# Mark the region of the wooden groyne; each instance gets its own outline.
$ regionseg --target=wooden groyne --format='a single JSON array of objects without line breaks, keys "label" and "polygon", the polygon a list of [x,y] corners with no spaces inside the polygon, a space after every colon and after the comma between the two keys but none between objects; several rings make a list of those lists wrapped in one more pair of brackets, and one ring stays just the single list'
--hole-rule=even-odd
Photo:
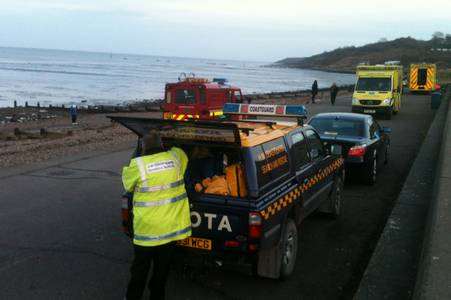
[{"label": "wooden groyne", "polygon": [[[83,103],[77,106],[78,111],[81,113],[107,113],[130,112],[138,112],[161,111],[162,104],[164,103],[164,99],[156,99],[154,100],[144,100],[118,105],[83,105]],[[16,121],[14,115],[13,117],[14,112],[30,109],[34,111],[36,116],[43,115],[51,116],[53,112],[59,114],[68,111],[70,105],[54,105],[42,106],[39,102],[31,103],[27,102],[21,103],[14,101],[14,107],[0,109],[4,113],[0,113],[0,122],[3,121],[2,123],[11,121],[12,122]],[[305,99],[309,98],[311,94],[311,90],[295,90],[295,91],[260,93],[248,94],[244,95],[244,101],[249,103],[256,102],[260,103],[265,102],[276,103],[280,101],[280,103],[289,103],[296,99]],[[329,98],[329,88],[319,88],[318,99]],[[345,85],[339,87],[341,91],[345,91],[352,92],[354,87],[353,85]]]}]

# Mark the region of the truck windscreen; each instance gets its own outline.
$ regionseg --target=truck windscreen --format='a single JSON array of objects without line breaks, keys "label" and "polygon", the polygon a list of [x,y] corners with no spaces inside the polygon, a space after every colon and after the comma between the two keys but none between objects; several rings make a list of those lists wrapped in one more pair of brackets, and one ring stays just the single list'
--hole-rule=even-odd
[{"label": "truck windscreen", "polygon": [[391,78],[376,78],[364,77],[360,77],[358,80],[356,87],[357,92],[358,91],[390,91],[391,89]]},{"label": "truck windscreen", "polygon": [[180,90],[176,90],[175,101],[176,104],[195,104],[196,100],[195,93],[195,91],[190,89],[178,89]]}]

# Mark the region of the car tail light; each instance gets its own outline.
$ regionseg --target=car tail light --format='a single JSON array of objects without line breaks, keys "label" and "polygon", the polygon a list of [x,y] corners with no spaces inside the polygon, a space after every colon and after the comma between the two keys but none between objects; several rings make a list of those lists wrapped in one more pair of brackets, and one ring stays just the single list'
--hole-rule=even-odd
[{"label": "car tail light", "polygon": [[249,214],[249,238],[256,239],[260,238],[262,233],[262,219],[260,214],[256,212],[252,212],[250,213]]},{"label": "car tail light", "polygon": [[224,246],[230,248],[235,248],[240,246],[240,242],[232,240],[229,240],[225,241],[225,242]]},{"label": "car tail light", "polygon": [[249,252],[256,252],[258,249],[258,245],[254,244],[249,244],[249,247],[248,245]]},{"label": "car tail light", "polygon": [[351,147],[348,152],[348,156],[357,157],[361,157],[365,155],[366,151],[366,146],[353,146],[355,147]]}]

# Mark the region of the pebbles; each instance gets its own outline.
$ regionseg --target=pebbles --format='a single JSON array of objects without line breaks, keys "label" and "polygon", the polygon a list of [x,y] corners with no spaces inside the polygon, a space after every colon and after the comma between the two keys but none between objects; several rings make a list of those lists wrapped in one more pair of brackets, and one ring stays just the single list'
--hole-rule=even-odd
[{"label": "pebbles", "polygon": [[100,134],[96,129],[83,131],[76,131],[73,135],[60,138],[45,138],[38,140],[28,139],[13,141],[6,141],[0,142],[0,167],[6,167],[23,164],[28,164],[46,160],[57,157],[67,156],[80,153],[104,149],[109,149],[126,144],[136,139],[135,135],[125,128],[117,127],[111,127],[107,129],[103,129]]},{"label": "pebbles", "polygon": [[58,117],[58,113],[54,112],[50,112],[44,109],[30,108],[17,108],[15,109],[11,108],[4,108],[0,110],[0,124],[19,123],[23,123],[35,121],[43,119],[52,119]]},{"label": "pebbles", "polygon": [[121,126],[115,126],[106,118],[104,114],[88,114],[79,116],[80,125],[75,126],[71,125],[69,118],[64,113],[64,116],[56,116],[55,118],[41,119],[33,121],[21,123],[11,123],[0,125],[0,167],[9,167],[17,165],[28,164],[63,156],[68,156],[85,152],[119,147],[136,139],[135,135],[125,128]]}]

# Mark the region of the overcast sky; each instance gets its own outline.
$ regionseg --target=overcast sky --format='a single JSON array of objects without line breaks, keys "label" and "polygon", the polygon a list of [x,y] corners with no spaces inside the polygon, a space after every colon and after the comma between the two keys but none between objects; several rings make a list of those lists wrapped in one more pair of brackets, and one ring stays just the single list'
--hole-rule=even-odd
[{"label": "overcast sky", "polygon": [[408,35],[422,39],[429,39],[434,30],[451,33],[451,0],[414,0],[404,1],[382,0],[277,0],[272,1],[260,0],[92,0],[0,0],[0,46],[11,46],[146,54],[172,56],[271,61],[289,57],[307,56],[342,46],[359,45],[376,41],[383,37],[390,39]]}]

